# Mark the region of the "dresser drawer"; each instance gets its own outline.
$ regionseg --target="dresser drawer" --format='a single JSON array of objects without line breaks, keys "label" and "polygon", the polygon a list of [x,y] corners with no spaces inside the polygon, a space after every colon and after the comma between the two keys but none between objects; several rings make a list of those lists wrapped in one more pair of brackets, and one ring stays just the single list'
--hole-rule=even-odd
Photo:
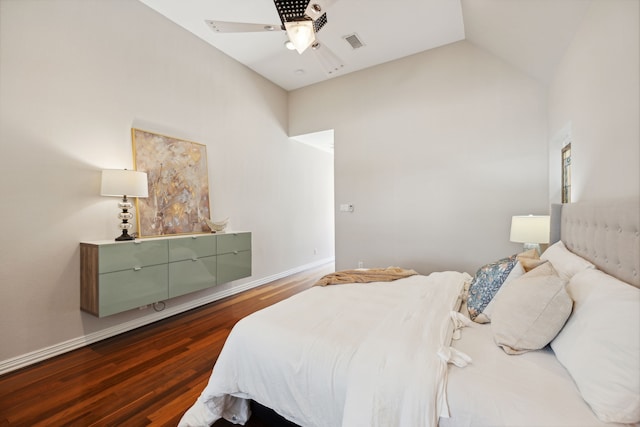
[{"label": "dresser drawer", "polygon": [[217,235],[217,254],[223,254],[236,252],[250,250],[251,248],[251,232],[245,232],[243,233],[237,233],[221,234]]},{"label": "dresser drawer", "polygon": [[99,276],[99,316],[101,317],[164,300],[168,299],[168,264],[164,264],[101,274]]},{"label": "dresser drawer", "polygon": [[198,258],[216,255],[216,235],[210,235],[205,234],[201,235],[172,239],[168,240],[169,250],[169,262],[198,259]]},{"label": "dresser drawer", "polygon": [[216,256],[204,257],[193,260],[188,260],[169,263],[169,297],[173,297],[208,288],[216,285]]},{"label": "dresser drawer", "polygon": [[98,272],[102,273],[133,269],[139,267],[162,264],[166,263],[168,259],[167,240],[146,241],[135,241],[102,245],[99,248]]},{"label": "dresser drawer", "polygon": [[233,253],[218,255],[217,258],[217,265],[218,283],[220,284],[225,283],[242,278],[251,276],[251,250],[241,251]]}]

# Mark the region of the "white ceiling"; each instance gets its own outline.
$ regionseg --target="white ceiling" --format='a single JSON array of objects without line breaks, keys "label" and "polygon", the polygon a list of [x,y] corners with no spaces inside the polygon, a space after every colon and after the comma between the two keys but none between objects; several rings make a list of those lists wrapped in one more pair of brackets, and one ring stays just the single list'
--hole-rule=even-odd
[{"label": "white ceiling", "polygon": [[[328,22],[318,33],[319,41],[340,59],[344,65],[339,71],[327,76],[318,62],[315,51],[308,49],[301,55],[284,47],[286,36],[283,31],[251,33],[214,33],[205,23],[205,19],[265,24],[281,24],[272,0],[139,0],[145,4],[286,90],[292,90],[372,66],[465,39],[495,54],[543,83],[547,83],[589,4],[590,0],[338,0],[326,11]],[[358,34],[365,46],[355,51],[343,38],[354,33]]]},{"label": "white ceiling", "polygon": [[[464,31],[459,0],[338,0],[326,11],[327,23],[318,33],[319,41],[345,63],[336,76],[372,66],[453,42],[464,39]],[[313,50],[308,49],[301,55],[284,47],[286,33],[282,31],[251,33],[214,33],[205,23],[205,19],[240,22],[281,25],[273,0],[140,0],[149,6],[240,62],[287,90],[291,90],[327,79],[328,77],[320,66]],[[362,48],[354,50],[343,37],[355,33],[366,45]]]},{"label": "white ceiling", "polygon": [[592,1],[593,0],[462,0],[462,8],[467,40],[501,58],[542,83],[549,83],[558,64],[565,52]]}]

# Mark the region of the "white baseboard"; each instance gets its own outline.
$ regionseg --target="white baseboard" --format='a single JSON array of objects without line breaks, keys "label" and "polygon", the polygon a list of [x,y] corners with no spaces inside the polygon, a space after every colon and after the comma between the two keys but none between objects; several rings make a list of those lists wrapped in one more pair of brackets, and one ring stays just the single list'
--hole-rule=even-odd
[{"label": "white baseboard", "polygon": [[5,360],[0,361],[0,375],[28,366],[99,341],[146,325],[227,297],[309,269],[336,261],[331,257],[275,274],[231,288],[221,292],[210,295],[167,309],[102,330],[75,338],[28,353]]}]

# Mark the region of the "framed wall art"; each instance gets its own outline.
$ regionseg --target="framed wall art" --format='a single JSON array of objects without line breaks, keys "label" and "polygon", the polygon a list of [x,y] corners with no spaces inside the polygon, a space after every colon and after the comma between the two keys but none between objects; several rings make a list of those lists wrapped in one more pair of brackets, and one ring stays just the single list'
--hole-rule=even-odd
[{"label": "framed wall art", "polygon": [[148,177],[148,198],[137,199],[136,212],[139,237],[146,237],[192,233],[207,233],[211,231],[203,219],[210,219],[210,204],[206,145],[132,128],[132,137],[135,170],[147,172]]}]

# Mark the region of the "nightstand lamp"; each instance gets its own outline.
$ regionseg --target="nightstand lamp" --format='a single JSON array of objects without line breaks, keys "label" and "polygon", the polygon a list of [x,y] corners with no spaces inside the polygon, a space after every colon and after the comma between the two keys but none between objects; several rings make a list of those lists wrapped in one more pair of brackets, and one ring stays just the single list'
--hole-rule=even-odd
[{"label": "nightstand lamp", "polygon": [[114,240],[118,241],[134,240],[133,236],[129,235],[128,231],[132,228],[132,224],[128,221],[133,218],[133,213],[128,211],[134,207],[127,197],[148,197],[147,174],[143,172],[123,169],[125,170],[102,170],[101,195],[106,196],[116,196],[124,198],[118,205],[122,210],[118,216],[122,221],[119,226],[122,231],[121,235]]},{"label": "nightstand lamp", "polygon": [[534,249],[540,254],[540,244],[548,244],[550,236],[550,217],[541,215],[528,215],[524,216],[512,216],[510,235],[510,241],[514,242],[523,243],[525,250]]}]

